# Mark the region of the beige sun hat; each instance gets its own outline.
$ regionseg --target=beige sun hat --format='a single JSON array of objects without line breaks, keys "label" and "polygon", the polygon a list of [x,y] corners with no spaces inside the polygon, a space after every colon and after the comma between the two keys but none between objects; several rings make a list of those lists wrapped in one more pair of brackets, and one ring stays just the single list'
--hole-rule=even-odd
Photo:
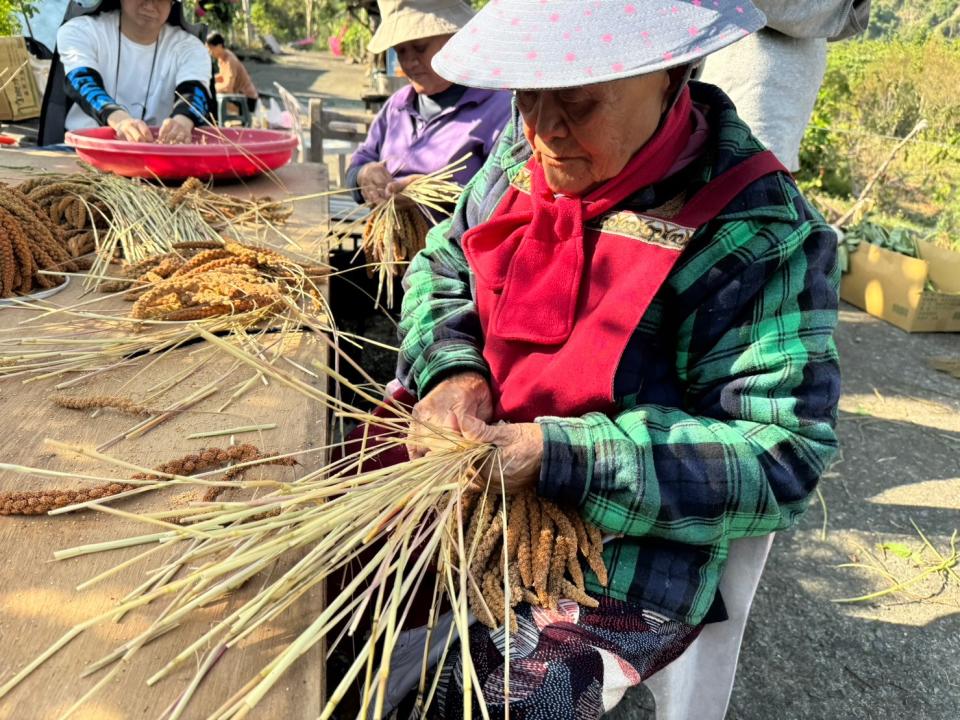
[{"label": "beige sun hat", "polygon": [[459,0],[378,0],[382,21],[368,45],[369,52],[377,54],[404,42],[423,38],[456,33],[461,28],[473,17],[475,11]]}]

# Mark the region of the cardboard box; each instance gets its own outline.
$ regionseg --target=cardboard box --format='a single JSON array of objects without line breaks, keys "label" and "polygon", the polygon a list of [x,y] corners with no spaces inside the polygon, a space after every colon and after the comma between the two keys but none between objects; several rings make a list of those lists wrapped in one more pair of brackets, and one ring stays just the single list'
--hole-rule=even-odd
[{"label": "cardboard box", "polygon": [[[960,332],[960,254],[925,242],[918,243],[919,258],[913,258],[864,242],[850,255],[849,272],[842,276],[840,294],[842,299],[908,332]],[[928,279],[938,290],[926,289]]]},{"label": "cardboard box", "polygon": [[10,120],[17,121],[38,117],[40,113],[42,97],[30,64],[31,58],[23,38],[19,37],[0,37],[0,101],[0,120]]}]

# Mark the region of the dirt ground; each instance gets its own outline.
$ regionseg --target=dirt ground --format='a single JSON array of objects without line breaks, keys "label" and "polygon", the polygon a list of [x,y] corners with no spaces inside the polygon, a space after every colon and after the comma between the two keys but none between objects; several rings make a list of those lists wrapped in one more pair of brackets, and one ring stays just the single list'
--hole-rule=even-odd
[{"label": "dirt ground", "polygon": [[[897,578],[907,578],[919,571],[912,563],[922,544],[913,522],[938,550],[949,556],[951,535],[960,525],[960,380],[931,369],[926,361],[940,356],[960,360],[960,334],[907,334],[844,304],[837,336],[843,371],[843,390],[838,427],[843,453],[821,482],[823,504],[816,500],[796,528],[777,537],[751,614],[728,718],[732,720],[851,720],[955,720],[960,714],[960,581],[954,575],[943,589],[937,574],[912,589],[920,599],[899,595],[857,604],[837,604],[834,600],[879,591],[889,584],[879,573],[836,567],[844,563],[882,557]],[[275,79],[301,97],[319,95],[357,106],[365,79],[363,68],[320,54],[297,54],[270,65],[249,64],[255,82],[265,89]],[[619,720],[650,718],[650,694],[641,689],[629,695],[610,717]],[[384,321],[368,322],[368,331],[389,340],[393,329]],[[370,359],[381,373],[389,370],[389,356]]]}]

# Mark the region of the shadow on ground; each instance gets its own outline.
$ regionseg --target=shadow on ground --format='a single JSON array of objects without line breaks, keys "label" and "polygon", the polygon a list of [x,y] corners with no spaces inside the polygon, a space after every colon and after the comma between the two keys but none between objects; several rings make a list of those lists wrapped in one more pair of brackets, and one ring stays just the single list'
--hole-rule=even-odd
[{"label": "shadow on ground", "polygon": [[[845,305],[837,335],[843,371],[843,397],[838,428],[843,455],[820,484],[828,511],[827,538],[821,539],[823,508],[816,500],[794,530],[778,534],[748,624],[728,720],[907,720],[956,720],[960,701],[960,604],[960,592],[947,592],[935,599],[944,605],[888,599],[866,604],[838,605],[830,600],[876,591],[884,585],[862,573],[835,568],[857,554],[857,548],[893,541],[914,545],[919,541],[909,521],[913,520],[941,550],[960,523],[960,382],[926,366],[928,357],[960,356],[960,336],[937,334],[909,335]],[[613,720],[645,720],[653,717],[651,696],[645,689],[630,693],[610,716]]]}]

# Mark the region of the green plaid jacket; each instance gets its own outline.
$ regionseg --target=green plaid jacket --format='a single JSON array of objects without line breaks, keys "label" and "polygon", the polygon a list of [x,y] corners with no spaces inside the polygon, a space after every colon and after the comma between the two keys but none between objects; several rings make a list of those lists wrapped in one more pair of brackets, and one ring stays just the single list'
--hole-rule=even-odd
[{"label": "green plaid jacket", "polygon": [[[835,235],[784,173],[759,178],[728,205],[720,216],[697,231],[637,328],[614,377],[617,413],[537,418],[544,432],[544,458],[537,492],[556,501],[579,506],[584,517],[617,538],[604,546],[610,581],[607,589],[588,576],[590,591],[634,602],[691,625],[724,617],[717,588],[731,539],[767,534],[790,526],[805,510],[819,478],[836,451],[835,421],[839,390],[839,368],[832,336],[837,319],[838,281]],[[491,157],[465,190],[452,218],[430,231],[426,247],[411,264],[405,278],[398,377],[407,389],[420,397],[446,376],[467,370],[489,373],[481,352],[483,337],[474,301],[471,273],[458,240],[464,231],[489,217],[530,155],[516,112]],[[707,117],[712,137],[700,159],[672,177],[629,198],[620,208],[639,211],[658,207],[685,191],[690,195],[709,180],[762,149],[724,94],[713,86],[692,83],[693,99]]]}]

